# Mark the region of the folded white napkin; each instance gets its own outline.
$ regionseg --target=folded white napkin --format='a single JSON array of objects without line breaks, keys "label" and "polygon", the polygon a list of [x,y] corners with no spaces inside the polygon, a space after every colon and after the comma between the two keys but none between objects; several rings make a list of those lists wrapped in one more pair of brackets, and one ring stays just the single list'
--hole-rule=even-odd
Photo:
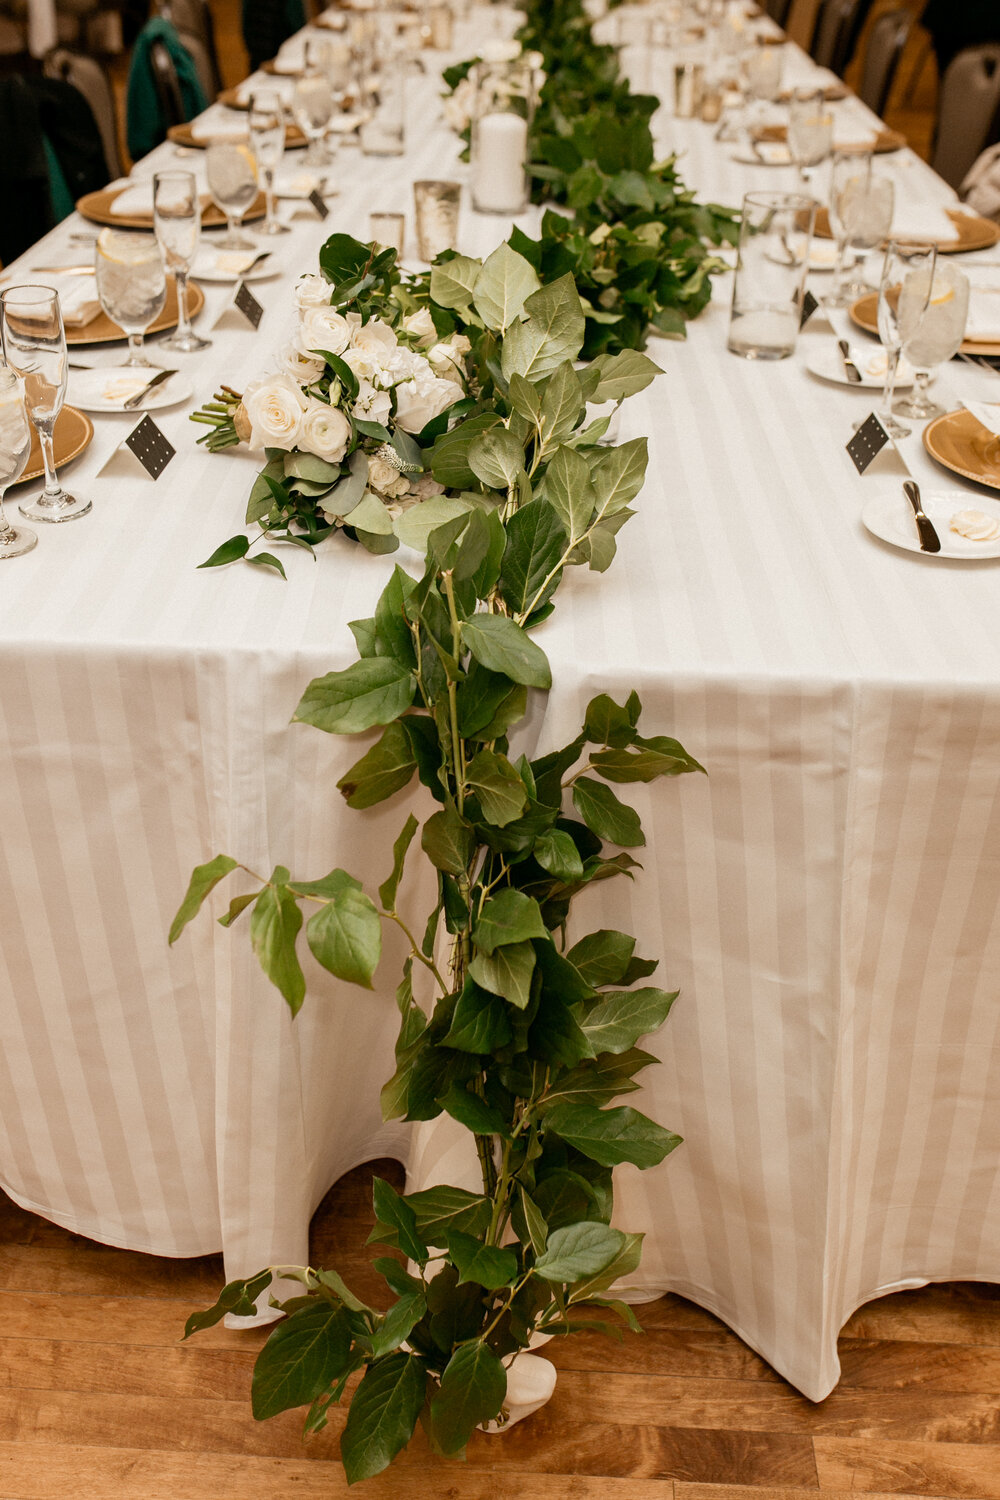
[{"label": "folded white napkin", "polygon": [[72,329],[84,328],[102,312],[96,286],[96,277],[89,275],[48,276],[44,284],[53,288],[58,294],[65,327]]},{"label": "folded white napkin", "polygon": [[225,276],[238,277],[256,259],[259,252],[255,249],[244,251],[223,251],[209,244],[201,244],[192,267],[191,275],[196,279],[201,275],[206,277]]},{"label": "folded white napkin", "polygon": [[231,110],[222,105],[214,104],[192,123],[192,136],[199,141],[221,140],[225,141],[242,140],[247,137],[248,129],[246,116],[240,112]]},{"label": "folded white napkin", "polygon": [[111,215],[126,217],[142,214],[152,217],[153,208],[152,185],[151,178],[127,186],[113,201],[110,206]]},{"label": "folded white napkin", "polygon": [[966,409],[989,431],[1000,438],[1000,405],[992,403],[962,401],[961,405]]},{"label": "folded white napkin", "polygon": [[321,175],[299,166],[293,161],[284,161],[275,172],[275,191],[278,196],[289,199],[307,199],[314,190],[323,186],[323,180]]},{"label": "folded white napkin", "polygon": [[975,287],[971,288],[965,336],[968,340],[979,342],[1000,342],[1000,280],[995,288]]},{"label": "folded white napkin", "polygon": [[252,80],[239,86],[237,93],[237,99],[240,104],[249,105],[251,96],[255,92],[265,90],[278,94],[284,104],[290,104],[294,89],[294,79],[264,75],[255,75]]},{"label": "folded white napkin", "polygon": [[958,239],[958,231],[942,206],[930,203],[903,199],[897,188],[892,227],[892,236],[913,241],[925,240],[930,243],[950,242]]}]

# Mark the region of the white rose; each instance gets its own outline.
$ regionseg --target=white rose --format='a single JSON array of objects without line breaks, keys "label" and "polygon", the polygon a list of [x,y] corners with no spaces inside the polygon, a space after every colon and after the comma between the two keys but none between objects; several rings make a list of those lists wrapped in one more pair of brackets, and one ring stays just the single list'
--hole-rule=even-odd
[{"label": "white rose", "polygon": [[392,381],[382,363],[365,349],[356,348],[352,346],[344,350],[342,358],[361,383],[383,386],[391,385]]},{"label": "white rose", "polygon": [[340,410],[316,399],[311,399],[302,420],[299,447],[312,454],[331,463],[335,463],[344,457],[351,435],[351,424]]},{"label": "white rose", "polygon": [[391,399],[388,392],[376,389],[370,381],[362,380],[359,384],[359,393],[352,410],[352,414],[356,419],[379,423],[385,425],[391,417]]},{"label": "white rose", "polygon": [[295,293],[296,304],[300,311],[322,307],[329,307],[332,290],[331,284],[321,275],[310,273],[304,273],[296,284]]},{"label": "white rose", "polygon": [[502,63],[516,60],[521,54],[521,44],[515,40],[488,40],[481,49],[481,56],[483,61],[489,63]]},{"label": "white rose", "polygon": [[350,334],[351,346],[374,360],[384,365],[397,348],[396,335],[390,326],[378,318],[372,318],[365,324],[353,327]]},{"label": "white rose", "polygon": [[463,388],[453,381],[445,379],[435,379],[424,382],[409,380],[396,386],[396,422],[403,430],[413,434],[419,433],[431,421],[464,396]]},{"label": "white rose", "polygon": [[425,308],[421,308],[416,312],[405,317],[402,322],[402,328],[419,340],[435,340],[437,336],[435,326],[429,310]]},{"label": "white rose", "polygon": [[373,455],[369,462],[369,483],[382,494],[393,498],[408,493],[410,486],[409,480],[392,465],[377,455]]},{"label": "white rose", "polygon": [[282,372],[290,375],[301,385],[308,385],[322,377],[326,368],[324,359],[303,353],[295,344],[290,344],[283,349],[279,357],[279,365]]},{"label": "white rose", "polygon": [[251,426],[249,445],[251,449],[271,447],[289,450],[295,447],[300,434],[303,413],[308,403],[295,380],[289,374],[274,374],[251,382],[244,391],[243,405]]},{"label": "white rose", "polygon": [[445,487],[434,479],[430,473],[426,472],[411,480],[411,492],[416,499],[420,501],[444,493]]},{"label": "white rose", "polygon": [[436,373],[444,375],[456,372],[460,375],[464,374],[463,355],[471,349],[470,341],[463,335],[456,335],[452,339],[435,344],[427,353],[426,357]]},{"label": "white rose", "polygon": [[476,88],[472,81],[467,78],[460,81],[451,95],[443,101],[443,113],[447,123],[458,133],[464,131],[470,123],[476,99]]},{"label": "white rose", "polygon": [[303,353],[321,349],[340,356],[348,347],[350,340],[350,325],[345,317],[329,307],[308,308],[303,314],[296,342]]}]

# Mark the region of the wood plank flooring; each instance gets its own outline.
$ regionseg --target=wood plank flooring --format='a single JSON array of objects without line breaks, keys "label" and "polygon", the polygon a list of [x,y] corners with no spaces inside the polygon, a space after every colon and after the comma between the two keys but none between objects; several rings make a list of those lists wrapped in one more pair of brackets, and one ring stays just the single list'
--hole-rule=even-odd
[{"label": "wood plank flooring", "polygon": [[[560,1372],[555,1397],[543,1411],[502,1438],[476,1436],[465,1465],[438,1460],[419,1438],[393,1468],[358,1491],[374,1500],[844,1500],[1000,1500],[1000,1288],[957,1283],[894,1295],[860,1309],[844,1330],[840,1347],[844,1375],[836,1391],[819,1406],[804,1400],[711,1314],[672,1295],[640,1310],[646,1333],[617,1343],[588,1335],[548,1349]],[[0,1500],[299,1500],[333,1500],[348,1493],[336,1452],[345,1414],[337,1412],[327,1431],[303,1444],[296,1412],[260,1425],[250,1415],[248,1396],[252,1359],[265,1335],[214,1329],[184,1346],[178,1342],[187,1313],[212,1301],[223,1276],[219,1256],[177,1262],[96,1245],[23,1211],[0,1193]],[[374,1169],[400,1183],[395,1163],[379,1163],[352,1172],[329,1193],[313,1221],[312,1262],[337,1264],[361,1293],[378,1294],[363,1246],[371,1220],[370,1181]]]}]

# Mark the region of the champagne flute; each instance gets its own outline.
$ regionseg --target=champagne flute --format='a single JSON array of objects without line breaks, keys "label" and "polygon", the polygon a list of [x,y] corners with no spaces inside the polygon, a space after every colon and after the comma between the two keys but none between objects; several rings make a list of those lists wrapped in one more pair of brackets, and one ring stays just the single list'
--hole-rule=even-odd
[{"label": "champagne flute", "polygon": [[254,203],[258,193],[258,179],[257,164],[249,145],[229,142],[215,142],[208,147],[206,154],[206,167],[209,190],[216,205],[226,215],[228,227],[227,234],[217,242],[219,248],[227,250],[251,250],[256,248],[254,242],[240,232],[242,218]]},{"label": "champagne flute", "polygon": [[31,550],[37,543],[37,534],[29,528],[11,526],[6,517],[3,503],[7,488],[21,476],[26,465],[31,445],[31,429],[25,404],[24,384],[12,369],[0,367],[0,560],[21,555]]},{"label": "champagne flute", "polygon": [[166,298],[166,279],[162,253],[155,237],[105,228],[99,233],[95,253],[95,266],[97,290],[103,311],[111,321],[117,323],[128,336],[129,351],[124,365],[132,367],[157,368],[145,355],[143,341],[145,332],[163,310]]},{"label": "champagne flute", "polygon": [[744,63],[749,93],[756,106],[751,112],[751,135],[753,117],[762,118],[764,104],[775,101],[780,90],[783,67],[783,46],[757,45],[748,52]]},{"label": "champagne flute", "polygon": [[891,180],[872,176],[872,153],[836,152],[833,158],[829,204],[830,224],[837,243],[834,290],[824,300],[830,307],[843,307],[870,289],[863,284],[852,283],[847,274],[848,253],[851,249],[872,250],[890,233],[894,200],[894,187]]},{"label": "champagne flute", "polygon": [[876,413],[890,436],[896,438],[910,436],[911,429],[898,422],[893,413],[892,403],[902,345],[902,335],[899,324],[898,307],[902,278],[909,271],[923,265],[930,247],[903,247],[891,240],[886,249],[878,294],[877,315],[879,338],[886,351],[887,363],[881,403]]},{"label": "champagne flute", "polygon": [[250,144],[263,180],[266,202],[266,216],[261,232],[267,235],[276,235],[290,232],[290,228],[276,220],[274,209],[274,188],[275,174],[284,154],[285,146],[284,114],[280,93],[270,90],[254,90],[249,101],[248,122]]},{"label": "champagne flute", "polygon": [[334,110],[333,94],[327,74],[319,68],[307,62],[307,71],[296,80],[292,97],[292,110],[296,121],[309,143],[305,158],[305,164],[314,168],[325,168],[328,161],[320,143],[329,126]]},{"label": "champagne flute", "polygon": [[900,286],[898,317],[903,352],[914,368],[915,386],[912,396],[898,403],[894,409],[900,415],[918,420],[926,420],[943,414],[944,408],[929,400],[927,389],[933,369],[955,356],[964,336],[969,302],[969,279],[957,266],[939,258],[936,246],[932,246],[921,264],[907,269]]},{"label": "champagne flute", "polygon": [[822,89],[795,89],[790,102],[788,136],[789,151],[798,168],[803,187],[810,186],[811,170],[819,165],[831,154],[833,135],[833,115]]},{"label": "champagne flute", "polygon": [[25,406],[39,437],[45,472],[45,489],[38,498],[19,507],[23,515],[34,520],[56,523],[74,519],[91,511],[91,500],[79,499],[64,490],[57,479],[53,454],[53,431],[64,401],[68,374],[66,341],[58,294],[47,286],[24,285],[7,288],[0,297],[0,339],[6,364],[25,381]]},{"label": "champagne flute", "polygon": [[201,228],[201,209],[194,174],[183,171],[166,171],[153,174],[154,225],[156,236],[166,266],[174,275],[177,287],[178,323],[176,331],[162,340],[162,347],[181,352],[195,352],[211,346],[211,341],[196,335],[191,326],[188,308],[188,277],[197,252]]}]

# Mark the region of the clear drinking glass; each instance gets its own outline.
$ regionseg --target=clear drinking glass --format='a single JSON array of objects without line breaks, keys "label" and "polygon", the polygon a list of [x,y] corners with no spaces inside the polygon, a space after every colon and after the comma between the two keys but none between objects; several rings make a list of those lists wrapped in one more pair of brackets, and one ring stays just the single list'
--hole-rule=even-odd
[{"label": "clear drinking glass", "polygon": [[825,300],[832,307],[843,307],[871,289],[863,282],[852,278],[847,271],[849,251],[867,253],[888,238],[891,228],[894,204],[894,186],[891,179],[873,176],[871,153],[834,153],[829,206],[830,223],[838,244],[834,290]]},{"label": "clear drinking glass", "polygon": [[210,346],[211,341],[199,336],[193,331],[188,310],[188,278],[199,244],[201,228],[201,207],[194,174],[183,171],[167,171],[154,174],[153,185],[154,228],[166,268],[174,275],[177,287],[178,323],[175,332],[162,340],[162,347],[181,352],[197,352]]},{"label": "clear drinking glass", "polygon": [[727,349],[747,359],[775,360],[787,357],[794,351],[800,320],[816,205],[813,199],[802,194],[750,193],[744,197]]},{"label": "clear drinking glass", "polygon": [[402,55],[397,53],[383,59],[380,76],[378,104],[371,119],[364,122],[359,129],[359,137],[362,153],[367,156],[393,156],[403,154],[405,141],[405,90],[406,64]]},{"label": "clear drinking glass", "polygon": [[24,384],[12,369],[0,367],[0,560],[21,555],[31,550],[37,543],[37,534],[28,527],[12,527],[6,518],[3,503],[7,488],[21,476],[26,465],[31,445],[31,428],[25,404]]},{"label": "clear drinking glass", "polygon": [[249,141],[263,182],[266,201],[266,217],[260,232],[271,236],[290,232],[290,227],[277,221],[274,211],[274,188],[275,174],[282,160],[285,149],[285,133],[284,112],[281,97],[277,90],[254,90],[250,99],[248,114]]},{"label": "clear drinking glass", "polygon": [[96,286],[102,308],[108,318],[119,325],[128,337],[129,351],[124,365],[151,368],[157,368],[144,354],[143,337],[150,324],[163,312],[166,296],[166,281],[163,257],[156,238],[137,233],[129,233],[106,228],[100,232],[95,249]]},{"label": "clear drinking glass", "polygon": [[955,264],[939,257],[937,248],[932,246],[922,264],[908,267],[901,281],[897,315],[902,341],[902,351],[914,368],[915,386],[912,396],[897,403],[894,410],[900,415],[918,420],[926,420],[943,414],[945,409],[928,399],[927,389],[932,371],[955,355],[964,337],[969,302],[969,279]]},{"label": "clear drinking glass", "polygon": [[759,45],[752,48],[747,54],[744,61],[748,91],[755,104],[754,113],[760,118],[763,114],[763,105],[768,102],[774,102],[780,92],[784,57],[784,47],[774,45]]},{"label": "clear drinking glass", "polygon": [[833,130],[833,114],[822,89],[795,89],[789,105],[788,143],[790,155],[797,166],[804,187],[809,187],[812,170],[826,160],[832,150]]},{"label": "clear drinking glass", "polygon": [[461,183],[446,181],[421,180],[414,183],[414,199],[418,254],[421,260],[431,262],[445,250],[456,248],[461,192]]},{"label": "clear drinking glass", "polygon": [[258,193],[257,164],[249,145],[230,142],[214,142],[206,150],[206,168],[209,191],[218,208],[226,215],[228,227],[227,234],[217,242],[218,248],[229,250],[248,250],[256,248],[255,243],[240,231],[242,218],[254,203]]},{"label": "clear drinking glass", "polygon": [[64,402],[68,372],[66,341],[58,294],[49,287],[27,285],[8,288],[0,297],[0,340],[7,365],[24,380],[26,408],[39,437],[45,472],[45,490],[36,500],[20,505],[21,513],[30,519],[55,523],[74,519],[91,511],[91,501],[77,498],[63,489],[56,476],[53,454],[53,431]]},{"label": "clear drinking glass", "polygon": [[320,169],[327,167],[328,160],[322,145],[323,138],[330,125],[334,109],[334,101],[328,75],[318,67],[307,65],[307,69],[295,84],[292,96],[292,111],[296,121],[309,143],[304,160],[306,165]]},{"label": "clear drinking glass", "polygon": [[877,414],[891,437],[898,438],[910,435],[911,429],[898,422],[893,414],[892,402],[902,344],[902,334],[899,326],[898,307],[901,282],[905,274],[923,264],[927,252],[909,247],[901,248],[895,241],[890,241],[886,249],[879,289],[877,317],[879,337],[887,356],[886,374],[881,401]]}]

